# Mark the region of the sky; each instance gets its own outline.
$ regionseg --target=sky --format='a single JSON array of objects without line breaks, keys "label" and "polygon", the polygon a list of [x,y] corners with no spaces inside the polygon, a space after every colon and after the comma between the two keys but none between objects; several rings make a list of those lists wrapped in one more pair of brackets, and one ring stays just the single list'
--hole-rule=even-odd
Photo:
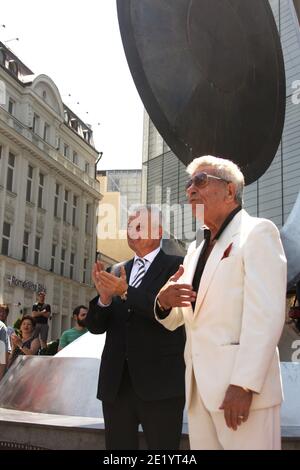
[{"label": "sky", "polygon": [[[36,75],[42,73],[51,77],[59,89],[63,100],[83,121],[92,125],[94,133],[94,141],[96,149],[104,153],[97,169],[127,169],[142,168],[143,106],[137,92],[127,64],[120,35],[115,0],[52,0],[48,2],[37,0],[10,0],[10,2],[1,2],[0,17],[0,25],[4,24],[6,28],[0,27],[0,40],[6,44]],[[10,40],[17,37],[20,41]]]}]

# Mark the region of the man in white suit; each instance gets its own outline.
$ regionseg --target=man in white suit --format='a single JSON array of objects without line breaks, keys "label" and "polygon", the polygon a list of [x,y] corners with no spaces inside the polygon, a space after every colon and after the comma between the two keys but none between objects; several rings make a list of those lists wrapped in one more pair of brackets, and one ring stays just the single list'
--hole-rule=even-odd
[{"label": "man in white suit", "polygon": [[285,320],[286,262],[278,229],[270,220],[251,217],[242,207],[244,178],[238,167],[231,161],[209,156],[196,158],[186,169],[191,176],[186,188],[187,196],[195,216],[199,204],[204,204],[204,222],[206,226],[204,241],[197,247],[195,242],[191,244],[183,264],[178,271],[160,291],[156,300],[155,311],[158,321],[171,331],[185,324],[187,340],[185,350],[186,372],[186,395],[191,449],[280,449],[280,406],[282,399],[280,368],[277,346]]}]

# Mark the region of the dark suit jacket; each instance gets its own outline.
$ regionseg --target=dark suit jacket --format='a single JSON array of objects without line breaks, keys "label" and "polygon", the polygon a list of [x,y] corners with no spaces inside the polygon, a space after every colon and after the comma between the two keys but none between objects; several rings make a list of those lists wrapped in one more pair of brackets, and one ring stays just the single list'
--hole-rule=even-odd
[{"label": "dark suit jacket", "polygon": [[[98,306],[98,296],[91,301],[86,320],[88,329],[91,333],[98,334],[106,333],[106,340],[101,361],[98,391],[97,397],[104,401],[114,402],[121,382],[125,359],[127,361],[133,387],[140,398],[147,401],[163,399],[180,396],[184,396],[184,372],[185,368],[183,355],[185,339],[184,327],[180,327],[175,332],[170,332],[157,322],[153,312],[154,300],[159,290],[177,270],[182,261],[181,257],[167,255],[161,250],[152,263],[138,288],[128,287],[128,299],[124,302],[118,297],[114,297],[112,303],[109,307],[102,308]],[[132,260],[112,266],[111,272],[118,274],[120,270],[121,264],[125,266],[128,282],[133,264]]]}]

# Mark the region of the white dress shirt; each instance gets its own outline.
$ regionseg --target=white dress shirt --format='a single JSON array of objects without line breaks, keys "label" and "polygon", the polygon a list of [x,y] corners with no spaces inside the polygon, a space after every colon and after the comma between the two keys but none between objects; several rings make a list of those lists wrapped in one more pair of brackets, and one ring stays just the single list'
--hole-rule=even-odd
[{"label": "white dress shirt", "polygon": [[148,270],[151,264],[159,252],[160,251],[160,247],[158,247],[158,248],[149,253],[142,258],[137,255],[135,255],[133,265],[131,272],[129,281],[129,285],[131,285],[134,279],[135,279],[139,269],[139,263],[136,261],[139,259],[143,259],[145,263],[145,275]]}]

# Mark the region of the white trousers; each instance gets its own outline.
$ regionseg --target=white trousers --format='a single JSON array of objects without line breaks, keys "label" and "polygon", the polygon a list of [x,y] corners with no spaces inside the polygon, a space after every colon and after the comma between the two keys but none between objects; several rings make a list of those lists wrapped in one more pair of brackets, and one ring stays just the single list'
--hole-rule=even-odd
[{"label": "white trousers", "polygon": [[265,409],[251,411],[248,420],[244,423],[235,431],[227,427],[225,420],[223,411],[217,412],[209,412],[205,407],[197,388],[194,377],[192,395],[190,405],[188,412],[188,421],[190,445],[191,450],[281,450],[280,413],[280,406],[273,407]]}]

